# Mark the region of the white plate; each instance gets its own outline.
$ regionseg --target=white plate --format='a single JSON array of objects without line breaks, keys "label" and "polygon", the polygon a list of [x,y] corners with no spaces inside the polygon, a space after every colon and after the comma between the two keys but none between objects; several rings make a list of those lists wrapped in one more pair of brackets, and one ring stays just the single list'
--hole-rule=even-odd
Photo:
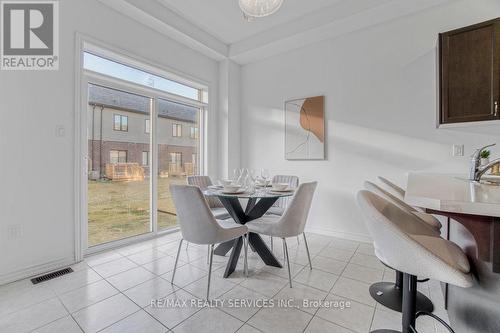
[{"label": "white plate", "polygon": [[240,194],[245,193],[245,190],[232,191],[226,191],[222,190],[221,193],[226,194]]},{"label": "white plate", "polygon": [[284,193],[285,192],[292,192],[295,190],[293,189],[288,188],[286,189],[281,190],[275,189],[271,189],[272,192]]}]

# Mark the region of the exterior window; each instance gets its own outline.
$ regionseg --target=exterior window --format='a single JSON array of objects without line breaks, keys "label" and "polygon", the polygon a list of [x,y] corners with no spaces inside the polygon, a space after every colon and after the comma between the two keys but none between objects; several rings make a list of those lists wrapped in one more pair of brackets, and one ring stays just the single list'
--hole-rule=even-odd
[{"label": "exterior window", "polygon": [[196,127],[191,127],[190,130],[190,138],[193,139],[198,139],[199,137],[199,129]]},{"label": "exterior window", "polygon": [[194,100],[199,100],[204,97],[202,90],[192,87],[188,85],[171,80],[118,62],[98,56],[88,52],[84,52],[84,67],[85,69],[103,74],[144,86],[147,86]]},{"label": "exterior window", "polygon": [[182,135],[182,126],[183,125],[174,123],[172,126],[172,136],[175,137],[181,137]]},{"label": "exterior window", "polygon": [[150,132],[150,121],[149,119],[145,119],[145,133],[149,134]]},{"label": "exterior window", "polygon": [[142,154],[142,165],[144,166],[148,166],[149,164],[149,151],[143,151]]},{"label": "exterior window", "polygon": [[196,166],[197,164],[197,156],[196,154],[192,154],[192,162],[193,166]]},{"label": "exterior window", "polygon": [[114,117],[113,129],[116,131],[128,131],[128,116],[121,115],[117,114],[115,114]]},{"label": "exterior window", "polygon": [[121,163],[126,163],[127,161],[127,151],[123,150],[111,150],[110,153],[110,163],[114,164]]},{"label": "exterior window", "polygon": [[178,152],[172,152],[174,153],[170,153],[170,163],[173,164],[178,165],[180,166],[182,162],[182,153]]}]

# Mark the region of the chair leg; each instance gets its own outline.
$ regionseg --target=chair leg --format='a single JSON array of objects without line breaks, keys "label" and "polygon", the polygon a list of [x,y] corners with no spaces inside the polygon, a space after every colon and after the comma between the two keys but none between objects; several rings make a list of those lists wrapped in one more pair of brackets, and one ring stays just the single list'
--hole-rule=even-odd
[{"label": "chair leg", "polygon": [[172,284],[173,284],[176,271],[177,266],[180,253],[183,241],[183,239],[181,239],[179,245],[175,262],[172,276],[171,283]]},{"label": "chair leg", "polygon": [[288,250],[286,240],[285,238],[282,238],[283,244],[283,249],[286,262],[288,270],[289,280],[290,288],[292,288],[292,284],[291,269],[289,259]]},{"label": "chair leg", "polygon": [[312,271],[312,264],[309,250],[307,241],[305,233],[303,233],[304,242],[308,258],[310,268]]},{"label": "chair leg", "polygon": [[417,277],[404,272],[403,281],[403,301],[402,308],[403,306],[402,325],[402,333],[412,333],[415,327],[416,317],[416,306],[417,284]]},{"label": "chair leg", "polygon": [[271,235],[270,240],[271,250],[272,252],[274,247],[273,244],[273,238]]},{"label": "chair leg", "polygon": [[207,264],[209,264],[210,250],[210,245],[208,245],[207,248]]},{"label": "chair leg", "polygon": [[186,242],[186,248],[184,249],[188,250],[189,242]]},{"label": "chair leg", "polygon": [[298,235],[297,238],[297,244],[300,244],[300,239]]},{"label": "chair leg", "polygon": [[212,243],[210,246],[209,266],[208,280],[207,289],[207,294],[206,299],[208,302],[209,298],[210,287],[211,281],[212,266],[213,260],[214,246]]},{"label": "chair leg", "polygon": [[248,277],[248,248],[249,238],[248,240],[249,235],[248,233],[243,236],[244,238],[244,271],[245,277]]}]

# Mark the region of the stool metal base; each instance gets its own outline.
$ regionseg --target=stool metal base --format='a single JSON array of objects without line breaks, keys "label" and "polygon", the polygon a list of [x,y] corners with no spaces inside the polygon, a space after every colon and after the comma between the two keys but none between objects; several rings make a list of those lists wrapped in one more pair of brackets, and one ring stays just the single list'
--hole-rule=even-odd
[{"label": "stool metal base", "polygon": [[[402,312],[402,289],[396,288],[396,284],[391,282],[379,282],[371,285],[369,289],[370,294],[374,300],[381,304],[390,309],[398,312]],[[417,302],[416,307],[417,311],[421,311],[432,312],[434,308],[431,300],[423,294],[417,291]],[[381,331],[376,333],[382,333]]]},{"label": "stool metal base", "polygon": [[377,330],[372,331],[369,333],[401,333],[401,331],[392,330],[388,329],[379,329]]}]

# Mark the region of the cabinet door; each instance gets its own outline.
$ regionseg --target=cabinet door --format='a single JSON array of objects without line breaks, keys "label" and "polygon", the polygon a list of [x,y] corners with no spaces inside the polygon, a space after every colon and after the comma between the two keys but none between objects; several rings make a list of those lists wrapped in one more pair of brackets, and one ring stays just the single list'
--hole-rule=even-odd
[{"label": "cabinet door", "polygon": [[499,28],[498,19],[445,33],[440,35],[440,123],[453,123],[499,119],[498,110],[499,63]]}]

